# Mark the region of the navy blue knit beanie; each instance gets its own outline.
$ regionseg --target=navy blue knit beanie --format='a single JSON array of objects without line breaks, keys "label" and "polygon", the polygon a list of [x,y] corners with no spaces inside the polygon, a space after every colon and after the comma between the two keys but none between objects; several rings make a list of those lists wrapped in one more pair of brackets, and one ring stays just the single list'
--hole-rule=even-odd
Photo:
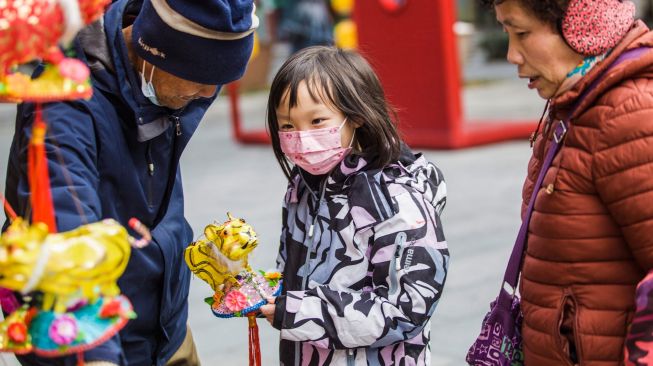
[{"label": "navy blue knit beanie", "polygon": [[207,85],[221,85],[239,79],[243,75],[253,47],[253,33],[258,24],[258,19],[254,14],[253,0],[145,0],[141,10],[133,25],[132,34],[132,45],[140,57],[159,68],[179,78]]}]

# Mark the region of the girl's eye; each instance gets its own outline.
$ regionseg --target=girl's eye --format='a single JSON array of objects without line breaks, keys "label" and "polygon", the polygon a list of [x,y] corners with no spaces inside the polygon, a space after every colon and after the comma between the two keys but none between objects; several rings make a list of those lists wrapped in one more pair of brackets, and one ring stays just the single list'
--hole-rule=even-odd
[{"label": "girl's eye", "polygon": [[318,125],[324,121],[326,119],[319,118],[315,118],[317,119],[313,119],[311,123],[314,125]]},{"label": "girl's eye", "polygon": [[286,124],[281,124],[279,128],[279,129],[284,131],[289,130],[293,128],[292,124],[284,123]]},{"label": "girl's eye", "polygon": [[521,38],[524,38],[527,34],[528,36],[528,32],[517,32],[516,35]]}]

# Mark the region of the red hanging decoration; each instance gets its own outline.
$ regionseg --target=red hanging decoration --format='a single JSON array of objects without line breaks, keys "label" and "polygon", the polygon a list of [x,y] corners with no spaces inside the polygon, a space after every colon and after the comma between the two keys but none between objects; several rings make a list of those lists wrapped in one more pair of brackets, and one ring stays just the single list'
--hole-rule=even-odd
[{"label": "red hanging decoration", "polygon": [[260,366],[261,364],[260,344],[258,327],[257,325],[255,312],[253,312],[248,315],[249,331],[249,366]]},{"label": "red hanging decoration", "polygon": [[57,232],[48,171],[48,165],[45,148],[45,138],[47,127],[42,118],[41,104],[37,104],[36,109],[36,115],[32,129],[32,138],[31,136],[28,152],[28,176],[31,196],[32,212],[32,223],[40,222],[45,223],[52,234]]},{"label": "red hanging decoration", "polygon": [[2,193],[0,193],[0,199],[3,203],[4,209],[8,217],[10,222],[12,222],[17,218],[17,214],[6,199]]}]

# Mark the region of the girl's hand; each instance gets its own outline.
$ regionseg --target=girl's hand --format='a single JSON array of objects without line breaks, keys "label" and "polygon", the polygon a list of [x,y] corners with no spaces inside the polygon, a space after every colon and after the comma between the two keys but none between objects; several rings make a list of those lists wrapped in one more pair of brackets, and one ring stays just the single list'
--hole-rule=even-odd
[{"label": "girl's hand", "polygon": [[272,298],[268,298],[268,304],[264,305],[260,308],[260,312],[265,316],[268,322],[272,325],[274,320],[275,308],[276,308],[275,303],[275,297],[270,297]]}]

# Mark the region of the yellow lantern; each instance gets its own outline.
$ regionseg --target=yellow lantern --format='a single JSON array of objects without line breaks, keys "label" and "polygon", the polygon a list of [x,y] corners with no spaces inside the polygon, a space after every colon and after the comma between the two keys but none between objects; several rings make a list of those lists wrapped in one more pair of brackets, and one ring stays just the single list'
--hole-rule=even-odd
[{"label": "yellow lantern", "polygon": [[354,0],[331,0],[331,6],[334,11],[340,15],[344,16],[348,16],[352,13],[354,2]]},{"label": "yellow lantern", "polygon": [[356,25],[351,19],[347,19],[341,21],[334,26],[334,37],[335,45],[340,48],[345,49],[353,49],[357,48],[358,44],[357,39],[357,30]]}]

